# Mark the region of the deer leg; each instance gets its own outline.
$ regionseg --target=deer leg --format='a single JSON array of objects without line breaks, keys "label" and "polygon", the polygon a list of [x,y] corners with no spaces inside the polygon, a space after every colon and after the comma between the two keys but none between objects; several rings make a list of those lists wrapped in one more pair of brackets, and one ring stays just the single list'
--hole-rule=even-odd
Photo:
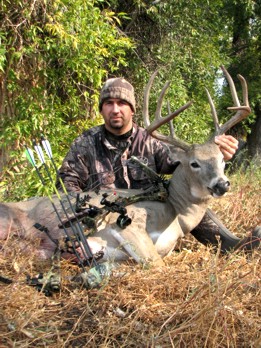
[{"label": "deer leg", "polygon": [[156,266],[163,266],[164,263],[160,255],[157,251],[155,246],[152,241],[152,240],[147,232],[140,223],[136,223],[133,221],[131,225],[126,228],[122,230],[114,229],[113,237],[118,240],[120,244],[129,254],[132,257],[139,263],[151,263]]},{"label": "deer leg", "polygon": [[201,221],[198,226],[191,231],[191,234],[200,242],[205,245],[211,245],[217,248],[219,243],[221,244],[221,252],[224,253],[233,249],[240,240],[239,238],[234,235],[221,223],[213,212],[208,209],[206,213]]},{"label": "deer leg", "polygon": [[168,256],[173,250],[179,238],[185,237],[184,236],[184,234],[178,219],[175,219],[168,227],[165,231],[163,231],[157,240],[155,244],[157,252],[162,256],[160,257]]},{"label": "deer leg", "polygon": [[121,246],[122,247],[126,250],[129,256],[138,263],[143,263],[143,261],[140,256],[136,253],[135,248],[135,246],[131,243],[123,238],[123,237],[117,230],[113,229],[111,231],[112,236],[116,239]]},{"label": "deer leg", "polygon": [[252,250],[257,248],[260,247],[261,243],[261,226],[257,226],[249,235],[241,239],[235,247],[234,249],[237,250],[252,251]]},{"label": "deer leg", "polygon": [[256,248],[260,245],[261,231],[261,227],[255,229],[252,234],[242,239],[242,240],[230,232],[210,209],[207,209],[206,213],[201,221],[198,226],[191,231],[191,234],[200,242],[205,245],[211,245],[217,248],[219,243],[221,244],[221,252],[224,253],[234,250],[238,249],[249,250]]}]

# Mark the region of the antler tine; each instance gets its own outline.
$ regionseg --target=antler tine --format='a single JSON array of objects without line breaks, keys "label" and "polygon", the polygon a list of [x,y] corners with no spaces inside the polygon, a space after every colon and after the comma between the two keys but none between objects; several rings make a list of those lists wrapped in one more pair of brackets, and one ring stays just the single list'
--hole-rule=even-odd
[{"label": "antler tine", "polygon": [[[148,108],[149,110],[149,95],[152,84],[158,71],[155,71],[150,78],[145,89],[144,94],[143,116],[144,124],[146,128],[148,133],[151,134],[157,129],[163,125],[169,122],[180,113],[189,107],[192,103],[193,102],[189,102],[174,112],[165,117],[161,117],[161,112],[163,99],[167,89],[169,86],[170,82],[166,82],[162,90],[159,98],[157,103],[157,107],[155,115],[155,119],[151,124],[150,122]],[[161,140],[162,138],[164,136],[161,136]]]},{"label": "antler tine", "polygon": [[155,120],[158,120],[159,122],[163,119],[161,115],[161,111],[164,97],[168,88],[170,84],[170,81],[167,81],[161,91],[159,98],[157,102],[157,106],[155,114]]},{"label": "antler tine", "polygon": [[192,101],[190,101],[169,115],[164,117],[160,117],[159,119],[155,119],[149,127],[147,127],[147,131],[151,134],[152,133],[160,127],[165,124],[169,122],[177,116],[182,112],[188,108],[192,103]]},{"label": "antler tine", "polygon": [[248,90],[246,80],[241,75],[237,75],[241,83],[243,94],[243,101],[244,105],[241,106],[239,101],[233,80],[230,75],[224,67],[223,66],[221,67],[224,73],[229,84],[234,104],[234,106],[230,107],[229,106],[227,110],[236,111],[235,115],[232,116],[225,124],[220,127],[218,134],[223,134],[228,130],[238,123],[244,119],[251,113],[251,109],[249,105],[248,96]]},{"label": "antler tine", "polygon": [[149,113],[149,96],[152,84],[158,72],[158,70],[156,70],[152,75],[149,80],[144,92],[144,98],[143,115],[144,123],[146,128],[149,133],[151,133],[162,125],[169,121],[164,121],[164,118],[161,117],[161,112],[163,100],[166,92],[171,82],[167,81],[161,91],[159,98],[157,102],[157,106],[155,114],[155,119],[152,124],[150,124]]},{"label": "antler tine", "polygon": [[211,109],[212,118],[214,123],[215,130],[215,134],[218,134],[220,130],[219,121],[217,115],[216,109],[212,98],[207,88],[205,88],[207,95],[208,99]]},{"label": "antler tine", "polygon": [[143,119],[146,130],[150,125],[149,112],[149,96],[151,87],[156,75],[158,72],[158,70],[156,70],[151,76],[148,82],[144,91],[144,95],[143,110]]},{"label": "antler tine", "polygon": [[243,102],[245,105],[245,106],[249,107],[248,93],[248,89],[246,81],[242,75],[238,74],[237,76],[240,81],[242,87],[243,95]]},{"label": "antler tine", "polygon": [[171,134],[170,136],[159,134],[156,130],[163,125],[169,122],[192,104],[192,101],[188,102],[177,110],[172,113],[168,112],[170,113],[166,117],[162,117],[161,114],[163,99],[168,88],[170,83],[166,82],[160,94],[160,96],[157,102],[157,106],[155,115],[155,119],[151,124],[149,117],[149,95],[151,88],[153,82],[158,71],[155,71],[150,78],[146,86],[144,93],[143,117],[144,122],[147,132],[157,139],[170,144],[178,146],[184,149],[187,149],[189,145],[181,140],[174,137],[173,125],[170,126],[170,130]]},{"label": "antler tine", "polygon": [[230,89],[234,105],[237,107],[241,105],[240,104],[237,94],[233,79],[232,78],[231,76],[225,68],[224,66],[221,66],[221,68],[228,82]]},{"label": "antler tine", "polygon": [[[161,140],[168,144],[176,146],[186,151],[187,150],[190,148],[190,145],[189,145],[185,142],[175,137],[175,133],[173,124],[170,120],[169,123],[170,134],[169,136],[163,135],[158,132],[154,131],[152,134],[153,136],[159,140]],[[168,112],[171,116],[172,115],[169,101],[167,101],[167,104]],[[186,108],[190,105],[191,105],[192,102],[187,103],[189,104]],[[180,109],[176,111],[179,113],[179,112]],[[185,109],[183,105],[184,111]]]},{"label": "antler tine", "polygon": [[[173,137],[175,137],[175,132],[174,127],[172,122],[169,122],[169,126],[170,132],[171,137],[175,138]],[[171,114],[171,110],[169,100],[167,102],[168,113]]]}]

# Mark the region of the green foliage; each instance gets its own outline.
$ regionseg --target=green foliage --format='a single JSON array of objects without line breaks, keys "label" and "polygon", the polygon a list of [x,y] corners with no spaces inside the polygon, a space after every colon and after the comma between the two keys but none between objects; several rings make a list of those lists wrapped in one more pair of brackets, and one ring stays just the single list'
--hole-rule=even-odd
[{"label": "green foliage", "polygon": [[[114,73],[122,65],[126,65],[126,54],[132,46],[131,40],[120,34],[116,26],[120,24],[120,17],[111,11],[101,11],[98,6],[103,1],[85,0],[70,1],[66,0],[55,0],[49,1],[38,0],[29,2],[11,1],[4,2],[0,15],[3,19],[0,26],[1,47],[0,52],[0,78],[2,79],[0,103],[0,123],[1,129],[0,140],[2,144],[3,153],[8,153],[8,163],[2,174],[2,191],[12,198],[24,197],[42,193],[34,176],[29,175],[21,157],[24,143],[30,143],[31,139],[39,138],[42,133],[53,143],[54,153],[60,160],[64,155],[75,135],[81,133],[83,129],[100,121],[97,111],[98,92],[102,82],[109,73]],[[12,171],[12,167],[17,169],[14,179],[20,184],[20,180],[29,184],[25,187],[14,188],[8,174]]]}]

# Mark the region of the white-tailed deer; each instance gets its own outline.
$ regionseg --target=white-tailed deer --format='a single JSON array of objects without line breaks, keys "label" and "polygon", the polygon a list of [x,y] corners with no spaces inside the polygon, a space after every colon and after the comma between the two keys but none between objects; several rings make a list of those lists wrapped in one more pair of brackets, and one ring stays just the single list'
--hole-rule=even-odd
[{"label": "white-tailed deer", "polygon": [[[148,132],[160,140],[174,146],[181,148],[178,159],[180,163],[170,180],[169,194],[165,202],[153,201],[143,201],[127,206],[128,215],[132,221],[126,228],[121,229],[116,222],[118,215],[114,213],[106,214],[97,225],[97,231],[87,238],[94,253],[102,249],[104,254],[100,261],[111,259],[118,261],[132,257],[138,262],[151,261],[160,265],[164,263],[161,259],[172,251],[178,239],[182,237],[198,225],[205,213],[211,198],[222,196],[229,188],[229,182],[224,173],[224,163],[223,156],[218,147],[214,142],[214,135],[207,143],[190,145],[171,136],[163,136],[156,131],[161,125],[169,121],[179,113],[188,107],[190,103],[166,117],[161,117],[162,101],[168,85],[165,85],[159,98],[157,108],[155,121],[150,125],[148,111],[150,89],[155,75],[154,73],[145,90],[144,105],[144,122]],[[24,202],[0,204],[0,238],[7,242],[8,238],[22,238],[24,243],[28,238],[37,239],[41,241],[37,250],[38,256],[45,258],[51,256],[56,246],[44,233],[37,230],[32,226],[37,222],[47,227],[55,240],[63,237],[63,231],[57,227],[59,222],[48,198],[45,197]],[[243,90],[243,96],[244,106],[240,105],[233,81],[227,71],[223,68],[226,77],[230,85],[234,106],[229,108],[236,114],[223,125],[219,126],[213,102],[208,94],[215,126],[215,134],[223,134],[234,125],[249,115],[250,111],[247,92],[247,85],[243,77],[239,75]],[[102,197],[91,193],[92,199],[90,203],[98,206]],[[118,196],[133,195],[132,191],[117,190]]]}]

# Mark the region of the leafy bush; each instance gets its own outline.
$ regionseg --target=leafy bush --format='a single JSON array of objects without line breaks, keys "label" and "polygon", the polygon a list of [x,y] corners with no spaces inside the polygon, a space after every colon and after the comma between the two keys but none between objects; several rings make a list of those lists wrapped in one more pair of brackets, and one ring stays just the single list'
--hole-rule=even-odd
[{"label": "leafy bush", "polygon": [[6,157],[2,173],[1,189],[5,199],[19,199],[42,193],[34,176],[28,169],[22,154],[24,150],[23,144],[30,144],[32,139],[38,139],[42,133],[51,141],[56,159],[59,163],[72,139],[86,127],[101,122],[97,112],[98,92],[102,83],[109,73],[113,73],[122,65],[126,65],[126,54],[133,45],[131,40],[120,34],[117,27],[123,14],[116,16],[113,12],[105,10],[101,11],[98,6],[103,1],[85,0],[68,1],[64,0],[55,0],[49,1],[38,0],[29,2],[7,1],[3,7],[0,14],[3,19],[0,26],[1,49],[0,54],[0,77],[3,82],[1,86],[0,113],[0,122],[1,130],[0,139],[2,146],[1,154],[2,158]]}]

